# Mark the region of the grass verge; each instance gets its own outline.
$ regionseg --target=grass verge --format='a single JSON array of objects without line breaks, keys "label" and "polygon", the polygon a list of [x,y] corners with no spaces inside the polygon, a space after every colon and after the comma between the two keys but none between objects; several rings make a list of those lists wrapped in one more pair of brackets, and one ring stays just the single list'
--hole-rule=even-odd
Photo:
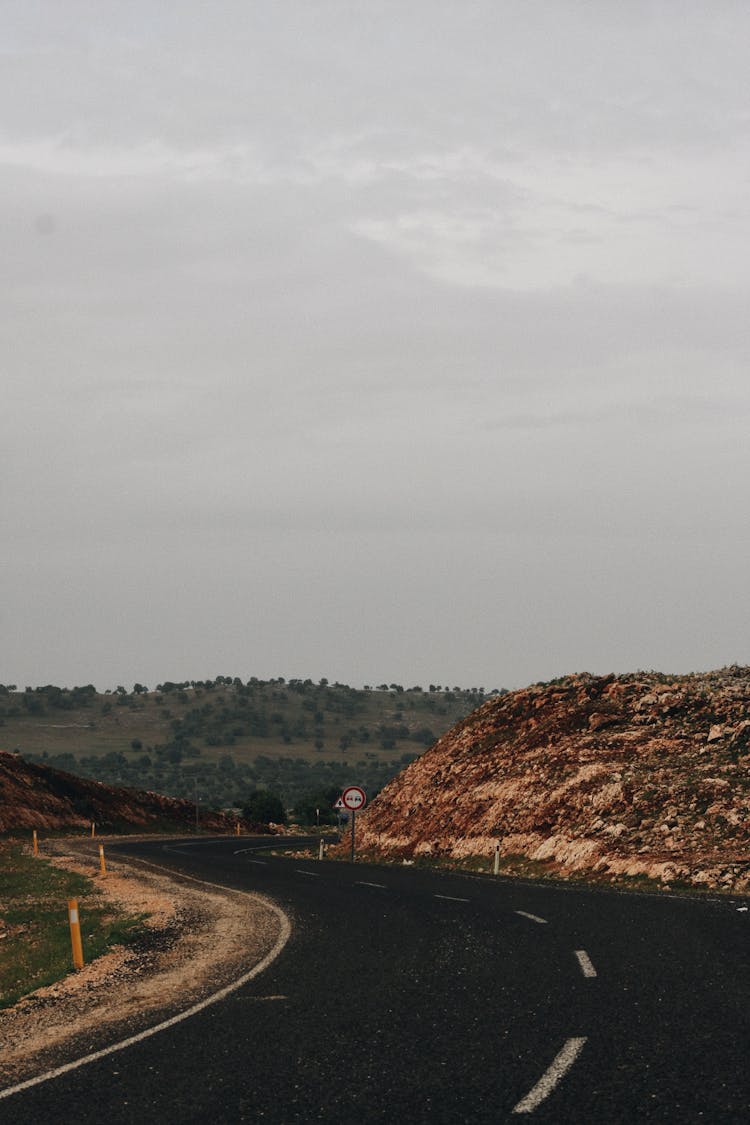
[{"label": "grass verge", "polygon": [[54,867],[44,858],[31,856],[21,843],[0,840],[0,1008],[8,1007],[30,992],[61,979],[72,971],[71,943],[67,914],[67,899],[78,898],[84,956],[87,963],[117,944],[130,944],[140,935],[144,916],[128,916],[116,913],[90,878]]}]

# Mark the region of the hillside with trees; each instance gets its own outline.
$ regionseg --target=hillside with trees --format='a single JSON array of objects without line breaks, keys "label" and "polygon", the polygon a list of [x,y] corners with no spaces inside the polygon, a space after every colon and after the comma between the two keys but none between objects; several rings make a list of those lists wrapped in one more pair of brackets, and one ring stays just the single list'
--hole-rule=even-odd
[{"label": "hillside with trees", "polygon": [[309,816],[318,807],[323,820],[330,807],[330,795],[349,783],[361,784],[373,797],[386,783],[460,719],[497,692],[438,685],[406,688],[394,683],[356,689],[339,682],[249,678],[220,676],[209,680],[159,683],[153,690],[140,683],[100,693],[91,685],[69,688],[50,685],[19,690],[15,685],[0,685],[0,748],[19,751],[24,758],[109,784],[150,790],[164,795],[195,800],[208,809],[245,808],[257,792],[269,792],[280,799],[285,809]]}]

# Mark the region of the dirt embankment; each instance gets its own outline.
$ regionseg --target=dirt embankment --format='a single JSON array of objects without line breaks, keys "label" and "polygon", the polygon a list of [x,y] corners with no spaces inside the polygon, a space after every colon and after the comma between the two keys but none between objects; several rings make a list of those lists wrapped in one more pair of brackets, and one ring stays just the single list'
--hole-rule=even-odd
[{"label": "dirt embankment", "polygon": [[[142,831],[191,831],[195,821],[195,805],[191,802],[147,791],[114,787],[45,766],[27,762],[16,754],[0,751],[0,832],[13,832],[22,829],[48,831],[84,829],[93,821],[101,832]],[[227,833],[235,828],[237,819],[224,813],[205,811],[200,815],[203,830]],[[265,827],[241,820],[244,831],[263,832]]]},{"label": "dirt embankment", "polygon": [[[147,914],[142,934],[133,947],[118,947],[59,982],[32,993],[10,1009],[0,1012],[0,1087],[5,1087],[73,1059],[103,1048],[189,1008],[246,973],[279,945],[287,932],[287,921],[277,907],[260,896],[227,890],[144,865],[137,861],[108,858],[106,878],[96,877],[99,888],[114,907],[131,915]],[[54,862],[92,877],[96,869],[95,851],[90,844],[58,840],[44,848]]]},{"label": "dirt embankment", "polygon": [[391,782],[358,820],[359,846],[377,854],[399,856],[431,855],[459,859],[470,856],[492,856],[497,841],[504,861],[534,863],[539,873],[590,874],[598,878],[642,877],[746,893],[750,887],[750,668],[734,666],[711,673],[677,676],[648,673],[602,677],[578,675],[516,691],[485,703]]}]

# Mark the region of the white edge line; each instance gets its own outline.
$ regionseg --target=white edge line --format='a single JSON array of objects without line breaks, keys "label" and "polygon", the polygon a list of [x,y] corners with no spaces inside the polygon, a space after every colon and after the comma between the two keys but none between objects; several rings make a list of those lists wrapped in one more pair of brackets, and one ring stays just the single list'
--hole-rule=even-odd
[{"label": "white edge line", "polygon": [[532,913],[527,912],[522,910],[515,910],[516,914],[526,918],[540,924],[548,924],[547,920],[543,918]]},{"label": "white edge line", "polygon": [[589,956],[585,950],[576,950],[575,955],[578,961],[584,977],[593,978],[597,976],[597,972]]},{"label": "white edge line", "polygon": [[355,885],[366,886],[381,889],[386,889],[388,888],[384,885],[372,882],[360,881],[355,881]]},{"label": "white edge line", "polygon": [[529,1093],[517,1103],[512,1112],[516,1114],[533,1112],[541,1102],[547,1098],[573,1064],[587,1041],[585,1037],[568,1039],[558,1054],[545,1072]]},{"label": "white edge line", "polygon": [[432,896],[444,900],[453,901],[469,903],[470,899],[438,894],[435,894]]},{"label": "white edge line", "polygon": [[194,882],[223,890],[241,894],[270,908],[279,920],[281,931],[277,941],[267,955],[250,970],[220,990],[182,1012],[141,1032],[102,1049],[10,1087],[0,1090],[0,1100],[53,1079],[133,1045],[174,1026],[229,996],[265,970],[281,953],[291,934],[291,923],[284,911],[273,902],[250,892],[239,891],[211,882],[186,875],[174,869],[140,860],[144,866],[155,868]]}]

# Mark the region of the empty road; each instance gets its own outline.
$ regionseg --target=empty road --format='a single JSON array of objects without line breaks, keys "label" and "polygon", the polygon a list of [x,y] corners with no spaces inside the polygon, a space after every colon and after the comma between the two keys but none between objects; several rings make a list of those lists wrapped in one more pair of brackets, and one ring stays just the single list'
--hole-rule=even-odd
[{"label": "empty road", "polygon": [[227,887],[263,893],[279,905],[291,922],[291,937],[265,971],[195,1015],[120,1051],[0,1100],[0,1121],[19,1125],[47,1123],[242,1122],[301,1123],[319,1122],[492,1123],[530,1119],[547,1122],[749,1122],[750,918],[743,901],[630,894],[425,871],[411,867],[384,867],[258,855],[260,841],[223,839],[109,845],[108,855],[131,854]]}]

